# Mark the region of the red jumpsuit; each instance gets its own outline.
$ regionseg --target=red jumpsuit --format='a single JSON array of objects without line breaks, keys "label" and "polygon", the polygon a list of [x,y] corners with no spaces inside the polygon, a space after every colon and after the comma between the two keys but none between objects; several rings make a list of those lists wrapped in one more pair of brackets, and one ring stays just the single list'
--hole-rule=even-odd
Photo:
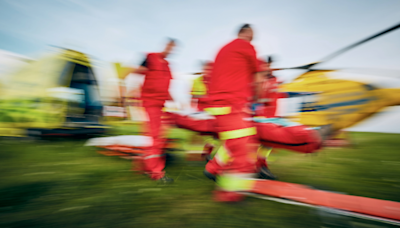
[{"label": "red jumpsuit", "polygon": [[240,173],[255,173],[255,162],[251,159],[249,150],[247,144],[251,136],[256,134],[255,129],[247,122],[242,119],[246,116],[244,109],[248,101],[249,97],[252,97],[251,86],[254,75],[258,70],[258,62],[255,49],[249,42],[241,39],[235,39],[222,48],[217,55],[214,65],[209,84],[209,93],[206,111],[215,116],[216,120],[215,127],[220,139],[224,141],[224,145],[232,159],[229,163],[222,166],[214,159],[207,163],[206,170],[213,174],[219,174],[223,172]]},{"label": "red jumpsuit", "polygon": [[168,63],[164,58],[163,54],[159,53],[151,53],[147,55],[145,67],[149,70],[145,74],[145,80],[142,89],[141,97],[143,104],[143,106],[148,116],[148,120],[145,125],[145,130],[147,134],[153,138],[153,145],[147,152],[143,158],[144,170],[153,179],[161,179],[164,175],[163,170],[165,166],[165,157],[162,151],[162,147],[165,141],[161,136],[160,130],[161,126],[161,121],[162,109],[166,100],[170,100],[169,87],[170,81],[172,78]]}]

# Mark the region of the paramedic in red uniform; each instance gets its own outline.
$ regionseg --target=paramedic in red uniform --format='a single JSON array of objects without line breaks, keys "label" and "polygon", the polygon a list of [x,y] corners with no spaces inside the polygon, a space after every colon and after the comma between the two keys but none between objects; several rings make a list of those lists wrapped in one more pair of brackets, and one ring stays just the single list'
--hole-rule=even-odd
[{"label": "paramedic in red uniform", "polygon": [[[233,40],[222,48],[217,55],[213,67],[209,84],[208,105],[205,111],[216,117],[216,129],[223,144],[231,158],[228,164],[221,165],[214,159],[207,164],[204,174],[209,178],[214,178],[218,175],[217,182],[224,176],[250,177],[256,172],[255,167],[255,160],[250,156],[250,152],[246,145],[251,137],[256,134],[255,128],[243,119],[247,116],[244,111],[249,102],[249,98],[253,97],[252,86],[255,80],[255,76],[258,71],[258,62],[255,50],[251,43],[253,36],[253,31],[250,25],[246,24],[240,28],[237,39]],[[216,191],[216,199],[222,201],[233,201],[240,200],[238,194],[233,191],[225,191],[226,189],[222,186],[222,190]]]},{"label": "paramedic in red uniform", "polygon": [[148,120],[145,125],[147,134],[153,138],[153,146],[148,150],[143,158],[143,171],[154,180],[159,180],[166,183],[173,182],[173,179],[166,176],[163,170],[165,166],[165,154],[163,154],[162,147],[165,141],[161,135],[161,123],[162,109],[166,100],[171,100],[171,97],[169,93],[169,85],[172,78],[168,62],[165,58],[171,53],[176,44],[176,40],[170,39],[167,43],[163,52],[159,53],[149,53],[141,65],[134,73],[138,73],[145,74],[145,78],[141,95],[142,104],[148,116]]},{"label": "paramedic in red uniform", "polygon": [[272,63],[272,58],[273,57],[269,56],[266,62],[262,61],[260,67],[263,72],[262,75],[264,76],[260,93],[258,98],[257,103],[261,104],[256,112],[256,116],[263,116],[269,118],[276,117],[277,100],[284,97],[283,93],[278,93],[278,82],[276,77],[272,75],[272,71],[270,67]]},{"label": "paramedic in red uniform", "polygon": [[203,63],[203,70],[202,75],[199,79],[203,86],[204,86],[203,91],[200,92],[200,91],[196,94],[195,88],[192,89],[192,98],[197,100],[196,108],[200,111],[203,111],[205,106],[206,106],[206,102],[203,101],[203,99],[207,96],[208,92],[208,88],[212,70],[213,66],[213,64],[211,61],[207,61]]}]

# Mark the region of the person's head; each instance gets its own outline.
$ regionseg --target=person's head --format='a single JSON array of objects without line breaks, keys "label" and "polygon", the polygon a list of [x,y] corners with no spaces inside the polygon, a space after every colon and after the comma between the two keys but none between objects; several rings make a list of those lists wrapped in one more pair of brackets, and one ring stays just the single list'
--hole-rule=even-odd
[{"label": "person's head", "polygon": [[272,56],[267,56],[266,61],[266,65],[267,63],[268,68],[270,68],[273,62],[273,60]]},{"label": "person's head", "polygon": [[207,75],[211,73],[213,64],[211,61],[206,61],[204,62],[203,62],[202,66],[203,74],[206,74]]},{"label": "person's head", "polygon": [[241,26],[238,33],[238,38],[241,39],[249,41],[252,41],[253,37],[253,30],[249,24],[245,24]]},{"label": "person's head", "polygon": [[175,46],[176,46],[177,42],[175,39],[169,38],[164,49],[162,53],[163,53],[166,58],[170,53],[171,53]]}]

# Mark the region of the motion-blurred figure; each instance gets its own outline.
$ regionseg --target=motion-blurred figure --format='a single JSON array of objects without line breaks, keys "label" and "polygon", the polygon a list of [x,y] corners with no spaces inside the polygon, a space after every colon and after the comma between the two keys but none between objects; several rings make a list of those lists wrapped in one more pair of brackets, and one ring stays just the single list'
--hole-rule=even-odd
[{"label": "motion-blurred figure", "polygon": [[208,88],[212,70],[213,64],[211,61],[208,61],[204,62],[202,67],[203,67],[201,76],[195,79],[193,83],[192,92],[191,90],[192,100],[192,106],[196,109],[200,111],[204,110],[204,108],[205,104],[204,99],[208,93]]},{"label": "motion-blurred figure", "polygon": [[[207,101],[204,100],[207,99],[209,83],[212,72],[213,67],[213,63],[211,61],[207,61],[202,64],[202,75],[194,80],[192,89],[191,93],[192,97],[192,107],[199,111],[203,111],[207,104]],[[203,138],[205,143],[203,151],[204,153],[203,155],[208,157],[207,160],[209,160],[211,154],[216,146],[219,146],[220,144],[219,140],[215,139],[215,134],[211,133],[199,133],[204,136]]]},{"label": "motion-blurred figure", "polygon": [[138,69],[133,72],[138,73],[145,74],[145,80],[142,89],[141,96],[142,104],[148,116],[148,120],[145,125],[147,134],[153,138],[153,146],[148,151],[143,158],[143,171],[150,176],[151,179],[161,181],[166,183],[173,182],[173,179],[166,176],[163,170],[165,166],[165,155],[162,151],[162,147],[165,141],[161,135],[161,121],[162,111],[165,101],[172,99],[169,93],[169,87],[172,76],[169,67],[169,63],[165,58],[170,54],[176,45],[176,41],[172,39],[169,39],[162,53],[149,53],[146,58]]},{"label": "motion-blurred figure", "polygon": [[277,104],[277,100],[283,97],[282,94],[278,92],[278,82],[276,77],[272,73],[271,65],[273,61],[272,57],[268,55],[267,61],[260,61],[260,68],[262,72],[260,73],[262,77],[261,86],[260,90],[257,95],[256,106],[255,112],[256,116],[263,116],[268,118],[276,116]]},{"label": "motion-blurred figure", "polygon": [[216,130],[221,140],[223,140],[223,145],[229,153],[231,157],[230,161],[226,164],[222,165],[215,158],[208,163],[204,172],[207,177],[215,178],[218,174],[217,183],[219,188],[215,193],[215,199],[219,201],[240,201],[243,196],[235,192],[241,190],[240,184],[247,178],[253,177],[255,172],[255,162],[251,157],[248,149],[247,144],[251,136],[256,134],[256,130],[247,122],[242,119],[247,116],[244,111],[245,108],[248,103],[248,98],[252,96],[251,85],[254,81],[254,76],[258,71],[258,62],[255,49],[251,44],[253,37],[253,31],[249,24],[245,24],[240,28],[237,38],[223,47],[217,55],[210,80],[208,101],[205,110],[216,118]]},{"label": "motion-blurred figure", "polygon": [[[286,149],[302,153],[312,153],[317,152],[321,145],[320,129],[315,130],[306,126],[281,118],[275,117],[275,111],[269,112],[262,110],[259,114],[252,118],[246,118],[247,122],[257,128],[257,134],[247,143],[250,148],[253,155],[257,157],[256,169],[258,173],[258,177],[265,179],[276,179],[276,176],[269,170],[267,162],[268,157],[273,147]],[[195,80],[192,91],[194,99],[199,101],[198,112],[190,113],[185,112],[179,113],[169,113],[174,123],[177,127],[199,132],[202,135],[207,135],[204,138],[206,142],[203,153],[206,158],[211,161],[205,174],[211,179],[215,180],[215,175],[207,171],[210,170],[218,170],[230,163],[232,158],[230,153],[224,146],[220,146],[221,143],[217,133],[216,118],[201,112],[211,101],[207,98],[208,84],[204,82],[207,77],[201,76]],[[257,73],[256,82],[253,87],[255,93],[260,97],[272,94],[275,99],[273,108],[276,109],[276,100],[280,97],[285,97],[285,93],[278,93],[275,86],[262,86],[267,83],[271,83],[270,69],[268,63],[271,59],[268,61],[259,61],[259,68],[261,72]],[[271,105],[269,101],[264,103],[254,103],[262,107]],[[206,65],[202,74],[206,75],[210,69]],[[276,79],[272,78],[274,83],[271,84],[276,86]],[[212,156],[215,159],[211,160]]]}]

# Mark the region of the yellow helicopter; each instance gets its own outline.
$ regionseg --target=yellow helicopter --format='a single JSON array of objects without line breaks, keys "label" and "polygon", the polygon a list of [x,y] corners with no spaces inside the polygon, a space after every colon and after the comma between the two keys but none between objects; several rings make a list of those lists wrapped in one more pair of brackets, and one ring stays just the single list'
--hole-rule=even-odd
[{"label": "yellow helicopter", "polygon": [[280,85],[279,91],[287,93],[290,96],[300,96],[303,100],[299,111],[293,116],[288,117],[307,126],[318,126],[332,124],[333,130],[339,130],[350,127],[362,121],[389,106],[400,105],[400,88],[382,88],[369,84],[351,80],[335,79],[331,74],[338,70],[315,69],[314,67],[319,64],[327,61],[353,48],[396,29],[400,28],[400,23],[392,27],[337,51],[318,62],[296,67],[273,69],[274,70],[279,70],[302,69],[308,71],[302,74],[289,83]]}]

